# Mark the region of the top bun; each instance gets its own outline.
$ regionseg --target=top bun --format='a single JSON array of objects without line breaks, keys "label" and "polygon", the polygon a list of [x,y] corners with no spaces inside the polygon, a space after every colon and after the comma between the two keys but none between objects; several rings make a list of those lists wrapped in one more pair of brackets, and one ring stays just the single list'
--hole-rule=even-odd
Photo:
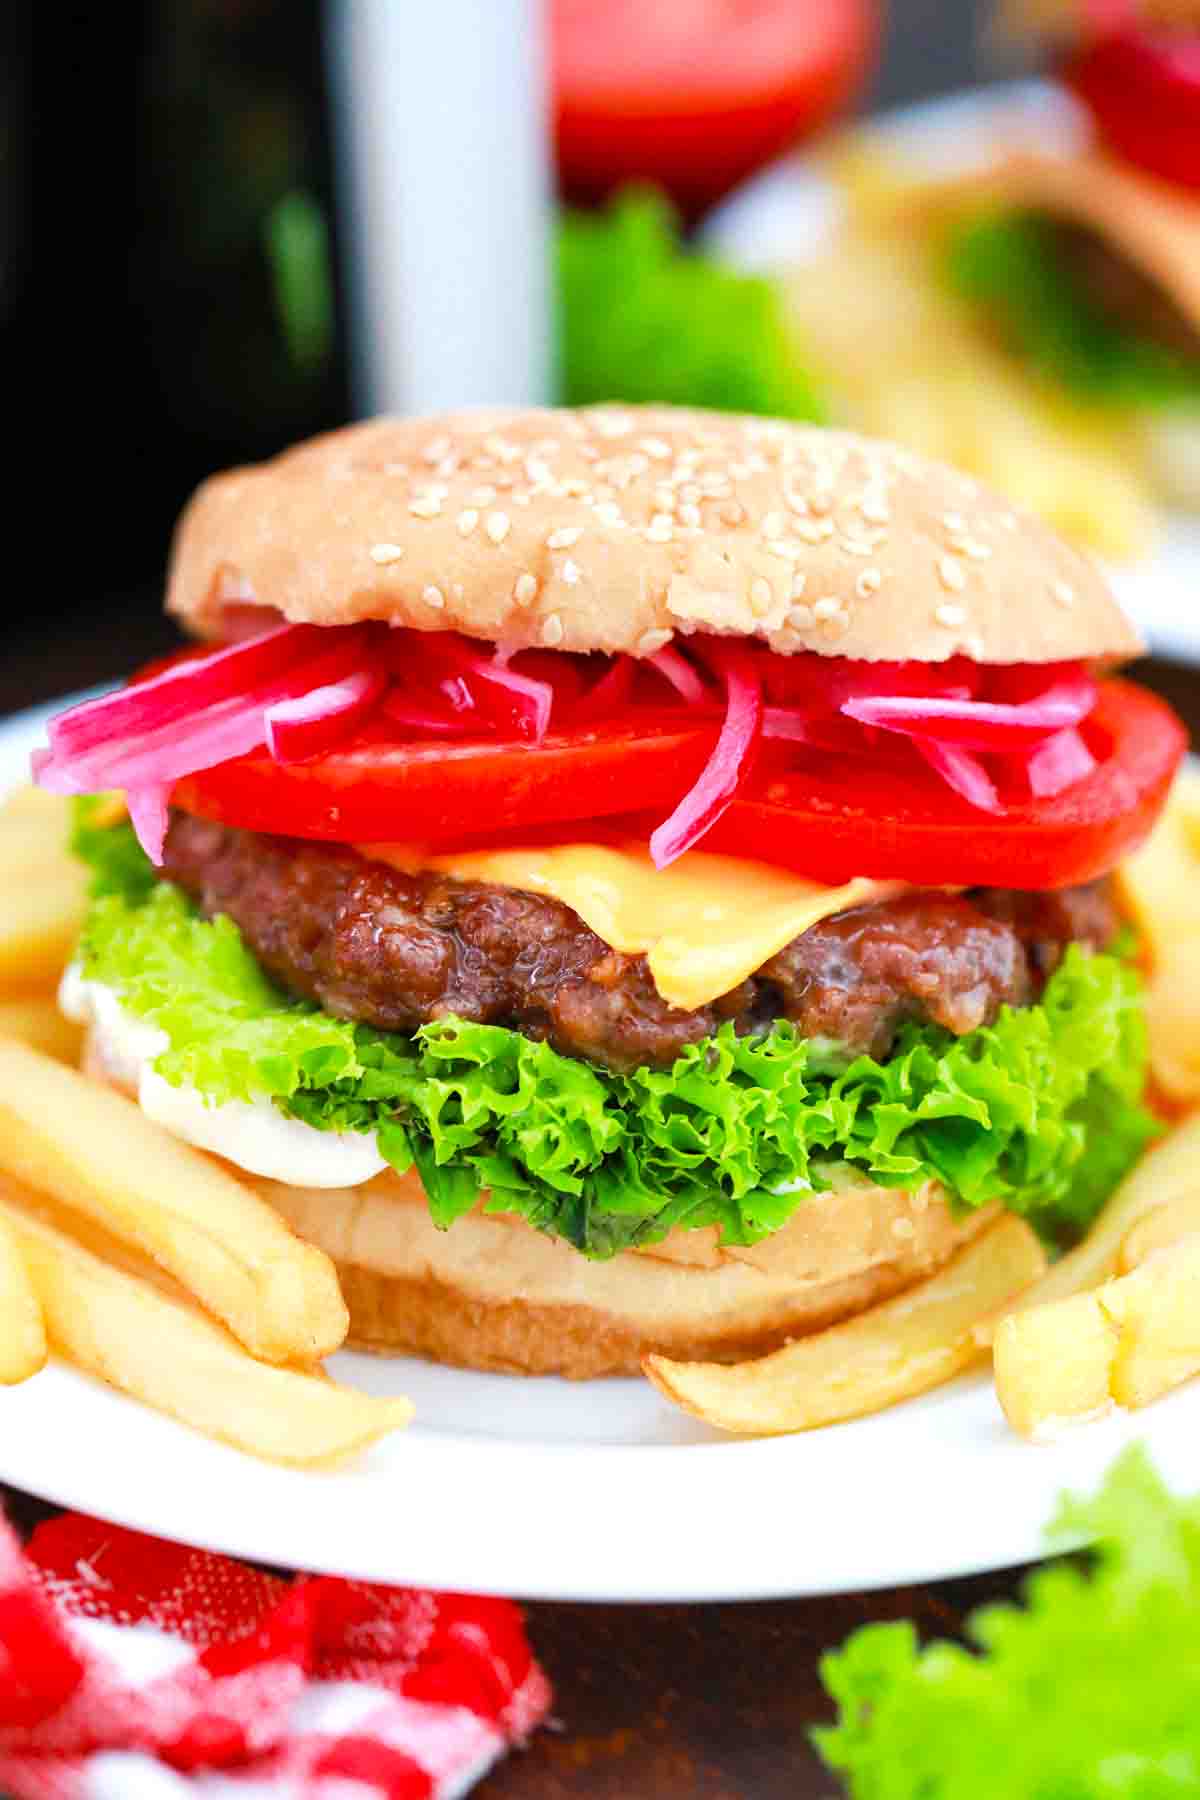
[{"label": "top bun", "polygon": [[470,412],[423,419],[379,419],[320,437],[261,465],[218,476],[202,486],[182,516],[173,549],[167,606],[200,636],[223,637],[256,606],[295,622],[337,625],[373,620],[424,630],[452,629],[508,646],[653,655],[679,631],[754,636],[783,654],[805,651],[863,659],[942,661],[958,653],[995,663],[1126,658],[1142,646],[1094,565],[1039,522],[963,475],[901,448],[845,433],[751,417],[613,405],[581,411]]}]

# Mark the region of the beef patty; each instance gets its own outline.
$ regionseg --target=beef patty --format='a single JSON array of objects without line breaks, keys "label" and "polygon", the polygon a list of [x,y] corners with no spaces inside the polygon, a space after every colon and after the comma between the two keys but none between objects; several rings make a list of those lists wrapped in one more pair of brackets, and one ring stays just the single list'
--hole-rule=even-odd
[{"label": "beef patty", "polygon": [[883,1057],[905,1020],[932,1021],[959,1035],[990,1021],[1001,1005],[1032,1002],[1070,940],[1099,948],[1112,937],[1118,919],[1105,883],[1042,895],[1004,890],[920,891],[831,917],[794,940],[730,993],[694,1012],[673,1008],[658,995],[644,957],[617,954],[567,907],[551,898],[433,873],[407,875],[344,848],[226,828],[175,812],[167,838],[163,873],[195,898],[206,915],[229,914],[263,967],[287,990],[316,1001],[332,1015],[404,1032],[446,1015],[513,1027],[564,1052],[618,1068],[665,1064],[729,1019],[739,1032],[765,1029],[774,1019],[791,1019],[801,1033]]}]

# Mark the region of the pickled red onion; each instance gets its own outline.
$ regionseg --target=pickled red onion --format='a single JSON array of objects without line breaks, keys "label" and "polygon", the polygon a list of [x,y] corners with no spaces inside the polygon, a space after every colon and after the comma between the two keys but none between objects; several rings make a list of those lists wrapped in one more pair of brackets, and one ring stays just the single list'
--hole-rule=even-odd
[{"label": "pickled red onion", "polygon": [[978,809],[996,814],[1004,812],[996,787],[978,757],[959,747],[917,737],[913,742],[920,754],[951,788]]},{"label": "pickled red onion", "polygon": [[700,839],[730,805],[749,769],[761,731],[763,711],[761,685],[753,658],[731,645],[714,646],[707,652],[723,679],[726,696],[725,716],[716,744],[700,776],[669,817],[652,832],[649,848],[653,863],[660,869],[669,865]]},{"label": "pickled red onion", "polygon": [[1025,767],[1031,793],[1036,798],[1049,798],[1091,774],[1096,765],[1096,761],[1079,731],[1072,728],[1057,733],[1036,748],[1028,758]]},{"label": "pickled red onion", "polygon": [[50,721],[47,732],[52,751],[67,756],[82,755],[111,743],[116,738],[130,736],[189,718],[219,702],[237,700],[254,686],[289,669],[322,649],[323,628],[309,625],[284,625],[214,652],[173,665],[146,680],[70,708]]},{"label": "pickled red onion", "polygon": [[386,676],[377,670],[360,669],[338,681],[268,707],[264,715],[265,738],[268,751],[277,763],[305,762],[328,752],[368,715],[379,700],[386,685]]},{"label": "pickled red onion", "polygon": [[610,666],[572,707],[571,717],[573,722],[607,716],[628,702],[633,690],[635,667],[633,659],[625,655],[616,655]]},{"label": "pickled red onion", "polygon": [[701,676],[691,663],[677,650],[667,645],[645,660],[689,703],[702,704],[712,698]]},{"label": "pickled red onion", "polygon": [[840,711],[864,725],[975,749],[1002,751],[1035,744],[1056,733],[1077,726],[1094,707],[1097,689],[1095,680],[1082,671],[1072,677],[1056,682],[1035,698],[1015,703],[890,694],[850,697],[842,702]]},{"label": "pickled red onion", "polygon": [[127,798],[129,815],[139,842],[152,863],[158,868],[163,860],[163,848],[168,825],[168,806],[171,784],[150,784],[130,791]]}]

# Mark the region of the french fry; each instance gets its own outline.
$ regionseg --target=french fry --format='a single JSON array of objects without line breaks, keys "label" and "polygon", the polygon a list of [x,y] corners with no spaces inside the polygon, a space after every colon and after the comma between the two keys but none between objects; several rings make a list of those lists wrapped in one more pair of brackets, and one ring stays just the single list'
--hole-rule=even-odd
[{"label": "french fry", "polygon": [[997,1327],[994,1349],[996,1391],[1006,1417],[1015,1430],[1031,1438],[1049,1434],[1060,1424],[1090,1420],[1117,1406],[1140,1408],[1200,1372],[1200,1233],[1157,1252],[1132,1273],[1117,1278],[1092,1291],[1009,1315]]},{"label": "french fry", "polygon": [[83,1027],[63,1015],[53,998],[34,996],[0,1001],[0,1036],[13,1037],[71,1066],[78,1065],[83,1043]]},{"label": "french fry", "polygon": [[274,1363],[316,1362],[344,1342],[349,1320],[332,1263],[322,1252],[296,1238],[272,1208],[219,1165],[150,1121],[132,1101],[14,1040],[0,1040],[0,1170],[66,1204],[157,1263],[221,1320],[254,1355]]},{"label": "french fry", "polygon": [[23,784],[8,794],[0,804],[0,829],[11,821],[25,821],[41,828],[46,834],[65,849],[70,829],[71,803],[66,797],[54,794],[31,784]]},{"label": "french fry", "polygon": [[1128,1273],[1139,1267],[1152,1255],[1200,1232],[1200,1169],[1196,1170],[1196,1187],[1189,1192],[1150,1210],[1131,1228],[1120,1245],[1117,1266],[1120,1273]]},{"label": "french fry", "polygon": [[57,980],[74,950],[85,909],[86,872],[65,860],[20,871],[18,880],[0,881],[0,990],[9,995],[50,988]]},{"label": "french fry", "polygon": [[1001,1318],[1093,1290],[1124,1268],[1131,1267],[1123,1247],[1140,1222],[1164,1208],[1187,1202],[1200,1186],[1200,1114],[1185,1120],[1145,1154],[1107,1203],[1080,1244],[1057,1261],[1041,1279],[1023,1291],[997,1313],[980,1320],[975,1333],[981,1344],[994,1341]]},{"label": "french fry", "polygon": [[987,1228],[927,1281],[841,1325],[793,1343],[762,1358],[733,1365],[675,1361],[653,1353],[644,1359],[643,1370],[666,1397],[711,1425],[734,1433],[775,1434],[805,1430],[874,1412],[946,1382],[980,1354],[971,1330],[981,1311],[994,1308],[1037,1277],[1045,1267],[1045,1254],[1029,1226],[1011,1214]]},{"label": "french fry", "polygon": [[44,1315],[51,1348],[77,1366],[170,1417],[255,1456],[290,1465],[314,1468],[346,1459],[412,1419],[412,1405],[403,1398],[384,1399],[345,1388],[316,1373],[266,1365],[251,1358],[228,1332],[190,1303],[105,1262],[52,1226],[0,1195],[0,1224],[16,1239]]},{"label": "french fry", "polygon": [[4,1224],[0,1221],[0,1385],[14,1385],[28,1379],[44,1366],[47,1356],[46,1334],[40,1305],[18,1242]]},{"label": "french fry", "polygon": [[1151,960],[1145,1002],[1151,1068],[1156,1081],[1165,1094],[1184,1105],[1200,1101],[1200,922],[1197,918],[1194,897],[1200,869],[1200,774],[1186,769],[1178,776],[1165,810],[1146,843],[1119,866],[1115,878],[1124,909],[1138,926]]}]

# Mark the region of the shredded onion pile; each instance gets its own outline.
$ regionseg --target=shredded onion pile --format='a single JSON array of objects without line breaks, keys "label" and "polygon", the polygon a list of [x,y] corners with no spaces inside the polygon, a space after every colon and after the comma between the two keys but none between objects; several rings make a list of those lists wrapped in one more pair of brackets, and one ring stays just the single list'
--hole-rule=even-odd
[{"label": "shredded onion pile", "polygon": [[623,654],[605,659],[546,652],[491,651],[452,633],[419,633],[369,625],[332,628],[287,624],[206,654],[187,656],[135,685],[74,707],[50,722],[48,748],[34,753],[33,770],[41,785],[65,795],[123,788],[140,842],[155,863],[161,862],[173,783],[243,754],[264,750],[281,765],[309,761],[339,749],[375,716],[399,728],[398,740],[470,737],[541,745],[553,724],[565,732],[643,709],[683,708],[711,719],[717,740],[702,773],[649,840],[653,861],[662,868],[699,842],[744,787],[762,740],[828,755],[877,758],[902,739],[949,788],[982,812],[1003,812],[1002,790],[1045,799],[1086,778],[1096,763],[1080,729],[1096,701],[1096,680],[1079,664],[988,668],[958,657],[944,664],[861,662],[811,655],[783,657],[742,641],[697,637],[639,662]]}]

